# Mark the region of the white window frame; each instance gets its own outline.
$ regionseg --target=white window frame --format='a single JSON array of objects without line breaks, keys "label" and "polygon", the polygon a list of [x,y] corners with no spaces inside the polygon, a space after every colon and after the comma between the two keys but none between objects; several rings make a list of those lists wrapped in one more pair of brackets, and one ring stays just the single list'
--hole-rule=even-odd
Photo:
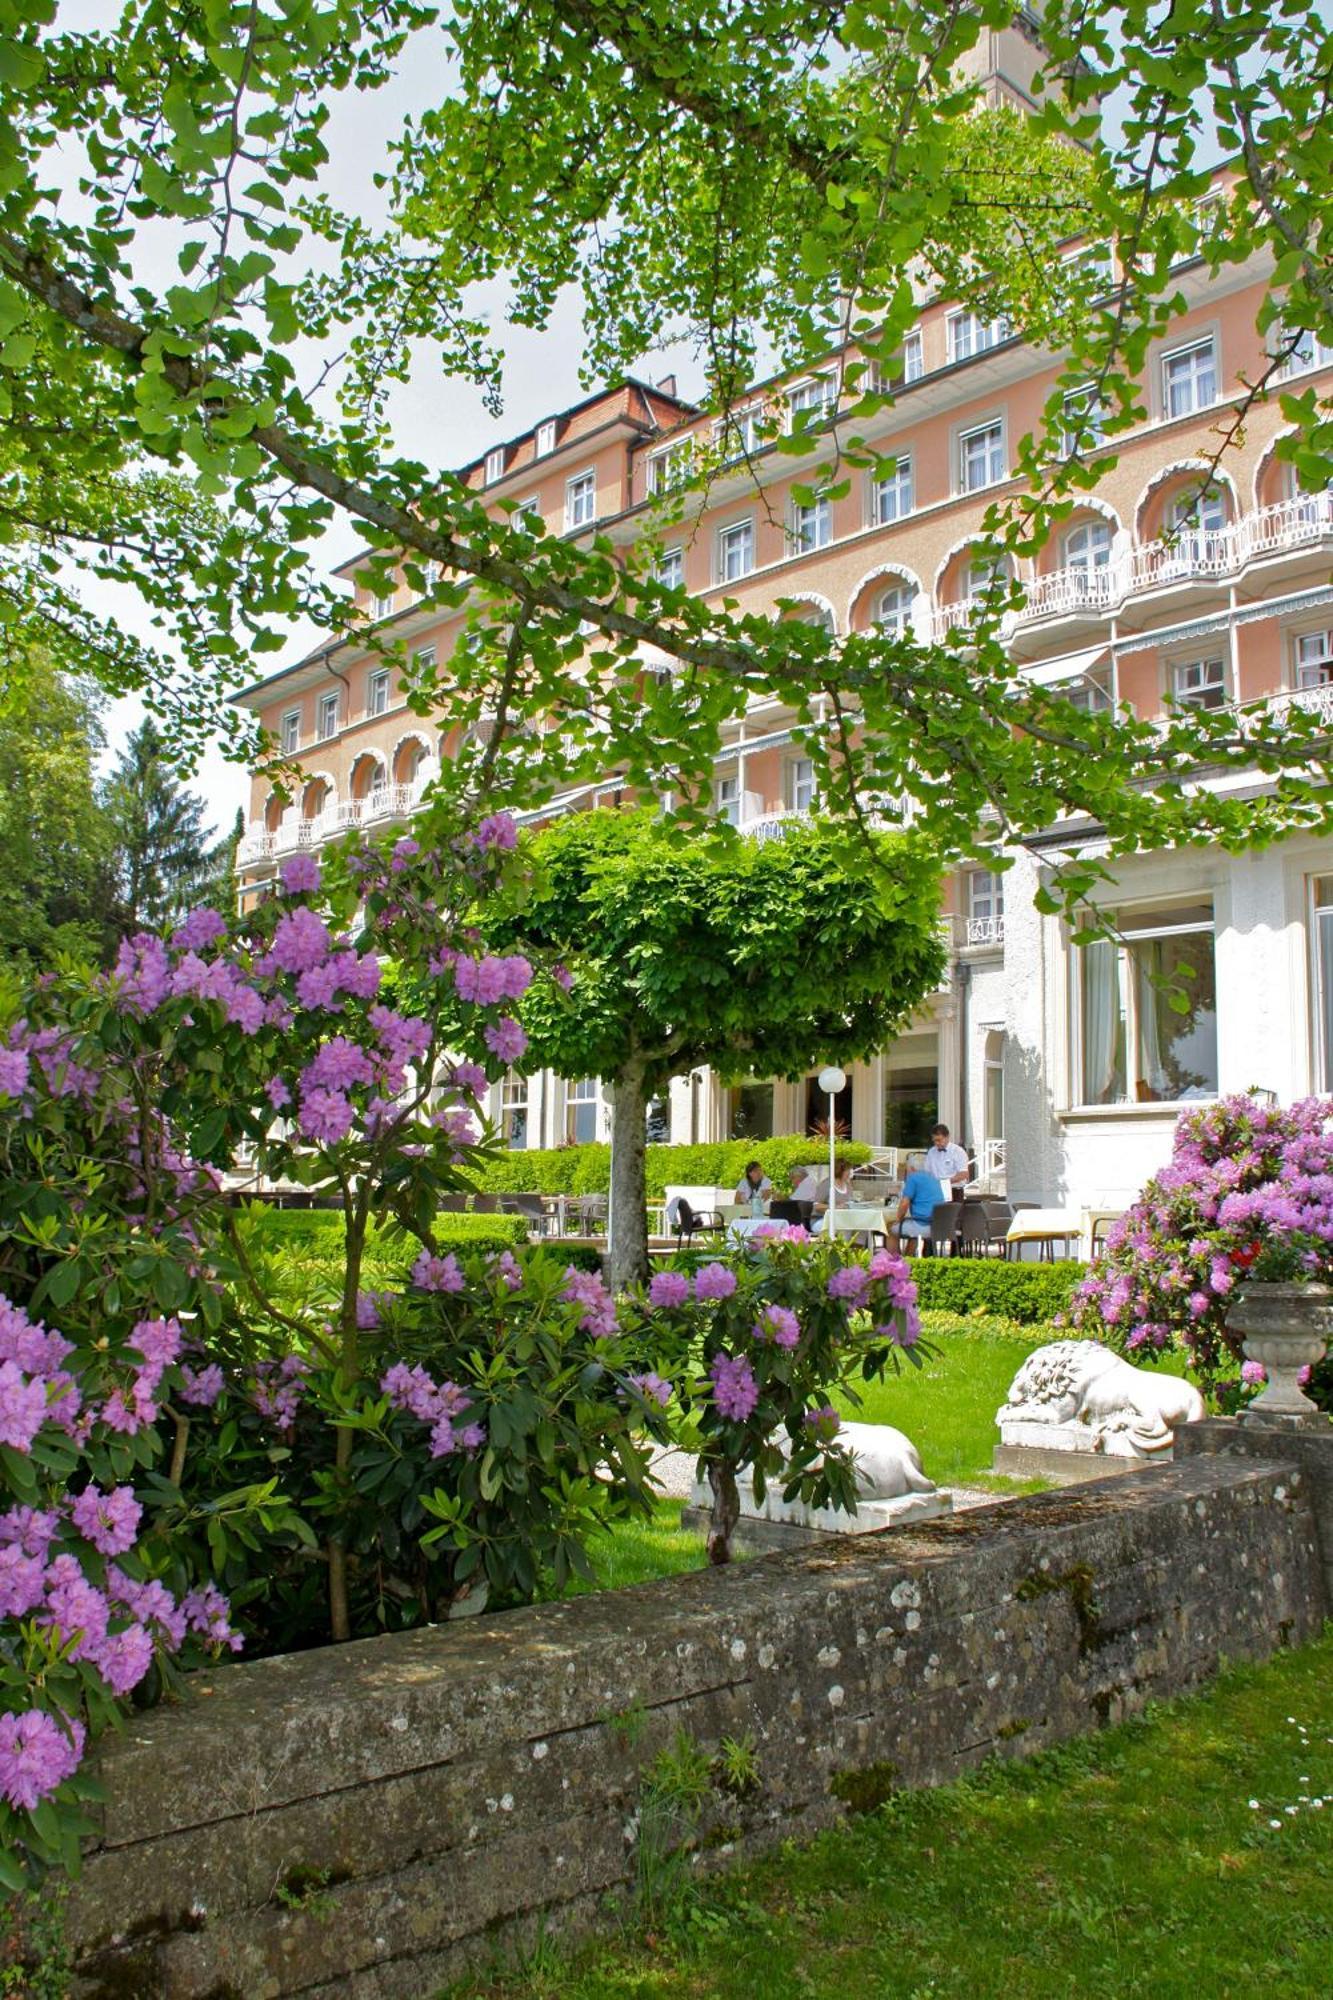
[{"label": "white window frame", "polygon": [[[1008,479],[1006,427],[1003,415],[970,425],[958,432],[956,441],[957,489],[960,493],[974,493],[988,490]],[[974,481],[970,475],[969,446],[983,443],[984,461],[977,461],[985,476]]]},{"label": "white window frame", "polygon": [[513,507],[510,517],[510,525],[516,528],[529,527],[531,532],[539,534],[544,532],[544,518],[542,513],[540,496],[536,494],[529,494],[518,500]]},{"label": "white window frame", "polygon": [[[508,1150],[527,1150],[529,1146],[530,1116],[531,1104],[529,1079],[511,1066],[505,1073],[500,1082],[499,1120],[502,1140]],[[511,1122],[516,1114],[521,1114],[523,1122],[523,1137],[516,1143],[511,1135]]]},{"label": "white window frame", "polygon": [[1077,570],[1089,578],[1108,568],[1111,560],[1113,543],[1113,531],[1110,524],[1099,516],[1079,521],[1065,531],[1061,549],[1063,569]]},{"label": "white window frame", "polygon": [[994,557],[974,557],[967,565],[962,574],[962,593],[960,601],[968,606],[989,602],[992,592],[999,596],[1002,586],[1007,588],[1012,581],[1012,574],[1007,555]]},{"label": "white window frame", "polygon": [[797,419],[805,415],[808,421],[799,428],[811,429],[828,420],[836,407],[839,394],[839,379],[837,370],[819,372],[789,387],[787,391],[787,411],[789,428],[794,431],[798,428]]},{"label": "white window frame", "polygon": [[871,482],[871,526],[887,526],[907,518],[914,511],[914,469],[911,451],[899,452],[893,473]]},{"label": "white window frame", "polygon": [[1287,353],[1280,370],[1280,378],[1284,379],[1333,365],[1333,345],[1326,343],[1311,330],[1285,327],[1279,320],[1271,337],[1272,351],[1280,354],[1294,338],[1297,344]]},{"label": "white window frame", "polygon": [[792,557],[816,552],[830,546],[833,538],[832,525],[832,504],[829,496],[821,494],[808,503],[791,502],[789,511],[788,540],[788,552]]},{"label": "white window frame", "polygon": [[[1309,897],[1310,954],[1313,989],[1312,1030],[1314,1045],[1313,1052],[1317,1090],[1327,1093],[1333,1082],[1333,875],[1317,875],[1310,878]],[[1324,947],[1325,932],[1328,946],[1326,954]]]},{"label": "white window frame", "polygon": [[1096,448],[1104,442],[1107,410],[1104,401],[1096,395],[1095,386],[1090,383],[1065,393],[1062,400],[1063,424],[1063,451],[1067,457]]},{"label": "white window frame", "polygon": [[758,434],[764,414],[764,405],[757,403],[741,409],[734,409],[713,425],[713,443],[722,465],[731,465],[754,456],[769,441]]},{"label": "white window frame", "polygon": [[682,545],[676,544],[662,550],[654,566],[654,579],[666,588],[684,588],[684,550]]},{"label": "white window frame", "polygon": [[904,335],[901,352],[902,370],[901,377],[903,384],[909,384],[921,378],[925,373],[923,338],[921,330],[917,327]]},{"label": "white window frame", "polygon": [[302,709],[296,708],[284,713],[281,720],[280,733],[282,753],[288,756],[295,754],[300,749],[302,716]]},{"label": "white window frame", "polygon": [[1094,673],[1085,673],[1064,683],[1057,683],[1055,688],[1076,712],[1088,714],[1110,712],[1114,704],[1110,688],[1102,677]]},{"label": "white window frame", "polygon": [[650,498],[659,498],[676,491],[687,485],[694,475],[694,442],[693,437],[677,441],[651,454],[647,463],[647,493]]},{"label": "white window frame", "polygon": [[1188,485],[1170,498],[1164,511],[1164,528],[1168,538],[1194,536],[1201,539],[1223,533],[1229,524],[1229,511],[1227,490],[1216,482],[1203,489]]},{"label": "white window frame", "polygon": [[[565,1144],[596,1143],[599,1134],[601,1101],[600,1083],[595,1077],[573,1080],[566,1080],[564,1084],[564,1122]],[[589,1107],[593,1110],[592,1131],[588,1138],[582,1139],[577,1137],[578,1112]]]},{"label": "white window frame", "polygon": [[1169,665],[1169,691],[1176,705],[1214,710],[1226,706],[1230,700],[1226,654],[1206,654],[1171,661]]},{"label": "white window frame", "polygon": [[717,777],[714,784],[714,811],[716,819],[735,828],[739,828],[742,804],[739,777],[736,773]]},{"label": "white window frame", "polygon": [[387,713],[389,704],[390,674],[388,669],[382,668],[371,671],[367,678],[367,688],[366,711],[367,716],[374,717]]},{"label": "white window frame", "polygon": [[961,308],[946,314],[946,352],[950,364],[966,361],[989,351],[1010,337],[1011,329],[1008,319],[1001,315],[988,321],[972,309]]},{"label": "white window frame", "polygon": [[[1210,905],[1213,913],[1206,919],[1189,916],[1188,910],[1196,906],[1168,905],[1154,911],[1151,906],[1128,905],[1116,914],[1124,936],[1113,943],[1120,1019],[1124,1027],[1125,1097],[1098,1101],[1085,1096],[1084,997],[1087,946],[1069,950],[1071,974],[1070,1100],[1073,1107],[1100,1110],[1147,1101],[1163,1105],[1213,1101],[1221,1082],[1216,1077],[1212,1095],[1199,1099],[1167,1098],[1139,1099],[1138,1059],[1139,1030],[1137,982],[1133,974],[1132,945],[1166,937],[1207,934],[1214,939],[1214,1010],[1217,1002],[1216,907],[1211,891],[1196,900]],[[1129,917],[1157,919],[1128,925]]]},{"label": "white window frame", "polygon": [[437,661],[437,652],[434,644],[425,644],[414,649],[412,655],[412,664],[414,671],[423,672],[434,669]]},{"label": "white window frame", "polygon": [[1220,397],[1220,368],[1217,337],[1211,332],[1174,346],[1160,356],[1160,376],[1162,411],[1165,420],[1170,421],[1199,413],[1213,406]]},{"label": "white window frame", "polygon": [[[753,515],[748,515],[722,525],[717,529],[717,578],[720,583],[737,582],[753,573],[755,568],[755,527]],[[745,560],[742,566],[732,566],[729,555],[733,545],[744,552]]]},{"label": "white window frame", "polygon": [[376,591],[372,600],[375,620],[385,620],[393,615],[397,594],[396,587],[392,587],[386,591]]},{"label": "white window frame", "polygon": [[[919,594],[915,586],[905,578],[896,584],[888,584],[876,598],[874,623],[890,637],[911,636],[915,630],[916,602]],[[885,608],[890,599],[898,600],[889,616],[885,616]]]},{"label": "white window frame", "polygon": [[[1333,684],[1333,629],[1322,628],[1293,634],[1291,642],[1292,685],[1298,689],[1324,687]],[[1314,678],[1308,677],[1311,669],[1321,667],[1327,670]]]},{"label": "white window frame", "polygon": [[791,811],[799,813],[811,811],[817,798],[817,779],[812,758],[798,755],[787,759],[784,774],[784,789],[787,806]]},{"label": "white window frame", "polygon": [[534,452],[535,456],[542,457],[549,455],[556,447],[556,419],[545,420],[538,425],[535,433]]},{"label": "white window frame", "polygon": [[[569,478],[566,483],[565,516],[567,529],[572,530],[582,529],[595,524],[597,517],[597,482],[596,467],[583,469]],[[584,496],[590,492],[590,510],[584,513]]]},{"label": "white window frame", "polygon": [[1110,291],[1115,283],[1115,264],[1113,247],[1108,241],[1082,245],[1063,254],[1062,263],[1067,268],[1101,277],[1104,281],[1102,291]]},{"label": "white window frame", "polygon": [[487,486],[496,483],[504,477],[507,465],[507,449],[503,445],[491,449],[487,452],[484,463],[484,479]]},{"label": "white window frame", "polygon": [[319,695],[317,713],[317,730],[318,740],[325,741],[336,735],[339,729],[339,694],[335,691]]}]

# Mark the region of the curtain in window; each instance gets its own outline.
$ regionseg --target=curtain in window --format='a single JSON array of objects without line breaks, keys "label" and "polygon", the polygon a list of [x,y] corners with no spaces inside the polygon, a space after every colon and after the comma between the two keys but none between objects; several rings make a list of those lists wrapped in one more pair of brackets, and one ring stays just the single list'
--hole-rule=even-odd
[{"label": "curtain in window", "polygon": [[1084,1083],[1083,1096],[1086,1103],[1113,1102],[1117,1094],[1120,1005],[1117,951],[1112,940],[1100,939],[1081,949],[1082,1031]]}]

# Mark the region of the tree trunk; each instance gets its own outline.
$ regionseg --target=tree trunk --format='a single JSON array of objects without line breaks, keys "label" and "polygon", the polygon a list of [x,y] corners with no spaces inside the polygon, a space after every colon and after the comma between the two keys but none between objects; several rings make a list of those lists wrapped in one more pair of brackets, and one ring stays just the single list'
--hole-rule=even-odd
[{"label": "tree trunk", "polygon": [[608,1253],[608,1280],[613,1290],[648,1277],[645,1152],[647,1107],[643,1064],[638,1062],[629,1065],[611,1085],[612,1127],[610,1181],[610,1223]]},{"label": "tree trunk", "polygon": [[713,1497],[712,1515],[707,1541],[707,1552],[710,1565],[728,1564],[731,1559],[731,1543],[740,1516],[740,1503],[734,1467],[729,1461],[711,1460],[708,1464],[708,1478]]}]

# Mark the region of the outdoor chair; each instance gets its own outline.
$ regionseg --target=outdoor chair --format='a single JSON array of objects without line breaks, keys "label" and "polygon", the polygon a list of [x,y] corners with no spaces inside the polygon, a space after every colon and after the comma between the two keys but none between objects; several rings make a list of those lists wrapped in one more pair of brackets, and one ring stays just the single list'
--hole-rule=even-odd
[{"label": "outdoor chair", "polygon": [[590,1195],[577,1198],[574,1205],[578,1220],[578,1232],[586,1237],[605,1233],[609,1210],[608,1198],[603,1195]]},{"label": "outdoor chair", "polygon": [[500,1198],[498,1194],[487,1192],[478,1192],[473,1194],[473,1212],[480,1214],[496,1214],[500,1212]]},{"label": "outdoor chair", "polygon": [[960,1202],[949,1202],[937,1206],[931,1214],[929,1236],[927,1240],[927,1254],[940,1255],[953,1250],[958,1236],[964,1204]]},{"label": "outdoor chair", "polygon": [[689,1246],[696,1234],[711,1235],[721,1235],[724,1225],[721,1216],[714,1210],[695,1210],[685,1196],[676,1197],[674,1221],[672,1225],[678,1248]]},{"label": "outdoor chair", "polygon": [[964,1203],[959,1218],[957,1238],[957,1254],[963,1256],[988,1255],[994,1240],[990,1221],[983,1204],[976,1202]]},{"label": "outdoor chair", "polygon": [[530,1233],[545,1234],[545,1211],[540,1195],[516,1193],[501,1197],[501,1212],[520,1216],[527,1222]]},{"label": "outdoor chair", "polygon": [[783,1222],[790,1225],[795,1224],[809,1228],[812,1222],[814,1203],[806,1201],[798,1201],[794,1199],[775,1199],[770,1204],[770,1219]]},{"label": "outdoor chair", "polygon": [[467,1205],[467,1195],[463,1193],[452,1193],[439,1196],[437,1205],[440,1211],[452,1213],[464,1212]]}]

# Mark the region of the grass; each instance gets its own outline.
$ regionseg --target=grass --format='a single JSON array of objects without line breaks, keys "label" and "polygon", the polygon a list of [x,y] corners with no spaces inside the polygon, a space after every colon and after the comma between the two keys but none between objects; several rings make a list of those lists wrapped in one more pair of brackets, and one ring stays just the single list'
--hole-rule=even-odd
[{"label": "grass", "polygon": [[618,1588],[703,1568],[707,1561],[704,1537],[681,1528],[682,1499],[659,1498],[652,1519],[623,1521],[595,1537],[589,1549],[597,1580],[574,1579],[564,1593],[549,1593],[571,1596]]},{"label": "grass", "polygon": [[990,1471],[997,1434],[994,1419],[1023,1360],[1036,1348],[1059,1335],[1049,1326],[1024,1326],[992,1317],[923,1313],[923,1333],[941,1351],[918,1371],[909,1365],[880,1383],[858,1385],[861,1408],[844,1401],[846,1415],[863,1421],[893,1425],[909,1436],[919,1449],[926,1474],[939,1485],[986,1485],[1007,1493],[1034,1489],[1041,1482],[994,1481]]},{"label": "grass", "polygon": [[1323,2000],[1333,1982],[1333,1636],[1262,1667],[1231,1671],[1210,1689],[1086,1740],[931,1792],[898,1795],[873,1814],[730,1875],[688,1881],[674,1909],[650,1936],[632,1928],[570,1959],[546,1942],[523,1972],[453,1988],[453,2000],[848,2000],[978,2000],[997,1993],[1009,2000],[1148,2000],[1252,2000],[1271,1991],[1286,2000]]}]

